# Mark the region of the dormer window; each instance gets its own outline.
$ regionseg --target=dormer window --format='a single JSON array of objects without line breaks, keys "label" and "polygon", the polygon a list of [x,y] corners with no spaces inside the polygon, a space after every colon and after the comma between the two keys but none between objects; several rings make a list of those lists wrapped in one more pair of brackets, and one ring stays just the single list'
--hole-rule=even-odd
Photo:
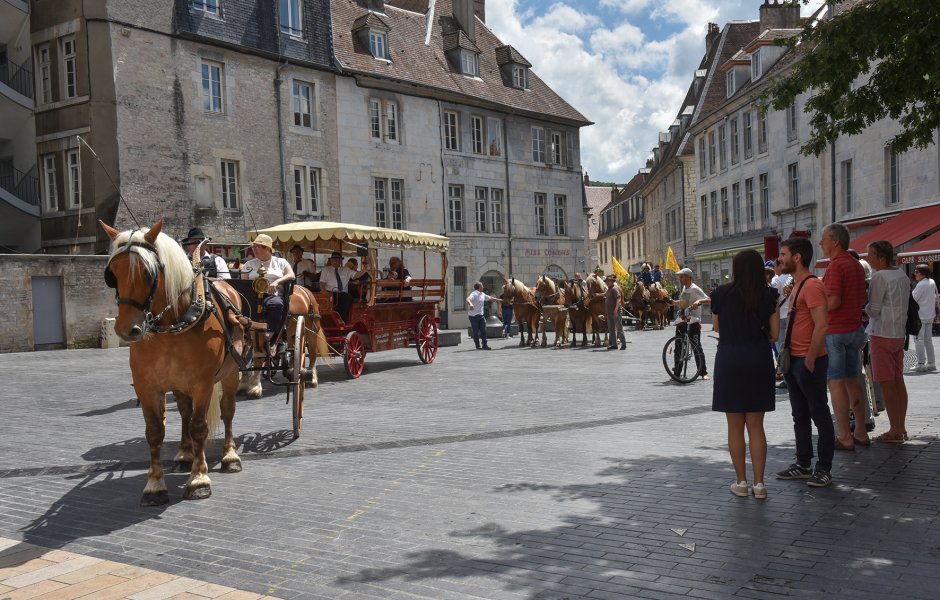
[{"label": "dormer window", "polygon": [[388,59],[388,49],[387,36],[386,32],[374,30],[369,30],[369,39],[370,51],[374,58],[384,59]]},{"label": "dormer window", "polygon": [[290,36],[298,38],[302,36],[302,0],[280,0],[280,28],[281,32]]},{"label": "dormer window", "polygon": [[220,10],[219,4],[220,0],[193,0],[192,7],[196,10],[202,11],[215,16],[219,16]]},{"label": "dormer window", "polygon": [[475,77],[479,76],[479,55],[473,52],[466,50],[461,50],[461,72],[467,76]]},{"label": "dormer window", "polygon": [[528,89],[528,70],[526,66],[516,64],[512,68],[512,73],[513,87],[520,89]]},{"label": "dormer window", "polygon": [[732,97],[736,90],[736,79],[735,81],[736,70],[731,68],[726,74],[726,94],[728,98]]},{"label": "dormer window", "polygon": [[760,47],[753,52],[751,56],[751,80],[755,81],[762,76],[762,71],[761,54]]}]

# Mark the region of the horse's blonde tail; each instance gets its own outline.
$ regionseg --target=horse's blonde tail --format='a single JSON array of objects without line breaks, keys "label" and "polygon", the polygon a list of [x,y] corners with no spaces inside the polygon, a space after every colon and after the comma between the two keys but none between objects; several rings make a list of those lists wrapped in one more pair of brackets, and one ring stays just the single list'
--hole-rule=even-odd
[{"label": "horse's blonde tail", "polygon": [[322,328],[318,326],[316,334],[316,354],[322,358],[327,365],[331,364],[328,344]]},{"label": "horse's blonde tail", "polygon": [[206,419],[208,428],[207,443],[215,438],[221,418],[220,406],[221,398],[223,394],[222,383],[216,382],[212,390]]}]

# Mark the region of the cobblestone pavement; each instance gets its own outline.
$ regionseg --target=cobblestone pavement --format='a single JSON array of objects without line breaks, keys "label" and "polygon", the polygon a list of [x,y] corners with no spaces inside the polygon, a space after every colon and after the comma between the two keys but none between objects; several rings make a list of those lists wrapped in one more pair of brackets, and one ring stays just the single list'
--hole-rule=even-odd
[{"label": "cobblestone pavement", "polygon": [[[626,351],[517,348],[518,339],[492,340],[493,352],[475,351],[469,343],[442,349],[434,365],[421,366],[413,349],[370,354],[361,380],[346,380],[340,363],[319,368],[321,386],[307,401],[303,437],[292,441],[290,411],[282,391],[272,386],[261,400],[239,400],[234,424],[245,471],[230,476],[217,473],[218,445],[211,451],[213,497],[195,503],[180,500],[185,474],[168,475],[171,503],[163,508],[139,508],[147,457],[143,421],[133,399],[126,350],[86,350],[0,355],[6,390],[0,424],[0,536],[20,542],[281,598],[571,599],[576,598],[936,598],[940,583],[939,374],[909,376],[911,442],[836,453],[833,487],[815,490],[798,481],[768,481],[769,499],[737,498],[727,491],[734,475],[726,451],[724,418],[710,410],[711,381],[679,386],[666,377],[659,354],[669,332],[632,332]],[[780,391],[776,411],[767,415],[770,473],[793,461],[793,435],[786,394]],[[179,418],[170,406],[165,460],[172,458],[178,440]],[[713,359],[716,341],[706,334],[706,354]]]}]

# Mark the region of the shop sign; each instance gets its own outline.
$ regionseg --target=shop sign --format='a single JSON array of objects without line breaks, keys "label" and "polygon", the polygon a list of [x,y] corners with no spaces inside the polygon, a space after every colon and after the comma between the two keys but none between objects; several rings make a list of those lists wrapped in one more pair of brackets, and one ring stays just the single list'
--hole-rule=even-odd
[{"label": "shop sign", "polygon": [[934,252],[936,253],[924,254],[919,254],[908,256],[904,256],[900,257],[900,262],[903,264],[911,264],[926,263],[940,261],[940,252]]},{"label": "shop sign", "polygon": [[524,256],[540,256],[553,257],[570,256],[570,249],[544,248],[546,249],[538,248],[524,248]]},{"label": "shop sign", "polygon": [[546,267],[543,271],[543,275],[544,275],[556,280],[568,280],[567,276],[564,270],[560,266],[552,264]]}]

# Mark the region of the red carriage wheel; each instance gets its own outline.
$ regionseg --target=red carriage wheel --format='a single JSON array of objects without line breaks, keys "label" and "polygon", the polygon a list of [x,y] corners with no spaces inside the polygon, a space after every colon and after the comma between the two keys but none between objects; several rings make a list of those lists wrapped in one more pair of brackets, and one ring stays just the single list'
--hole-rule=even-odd
[{"label": "red carriage wheel", "polygon": [[355,379],[361,375],[363,369],[366,352],[360,334],[356,331],[351,331],[347,334],[343,354],[344,367],[348,376]]},{"label": "red carriage wheel", "polygon": [[422,363],[427,364],[433,362],[436,356],[438,348],[438,331],[436,323],[433,317],[426,315],[421,317],[416,329],[416,345],[418,356]]}]

